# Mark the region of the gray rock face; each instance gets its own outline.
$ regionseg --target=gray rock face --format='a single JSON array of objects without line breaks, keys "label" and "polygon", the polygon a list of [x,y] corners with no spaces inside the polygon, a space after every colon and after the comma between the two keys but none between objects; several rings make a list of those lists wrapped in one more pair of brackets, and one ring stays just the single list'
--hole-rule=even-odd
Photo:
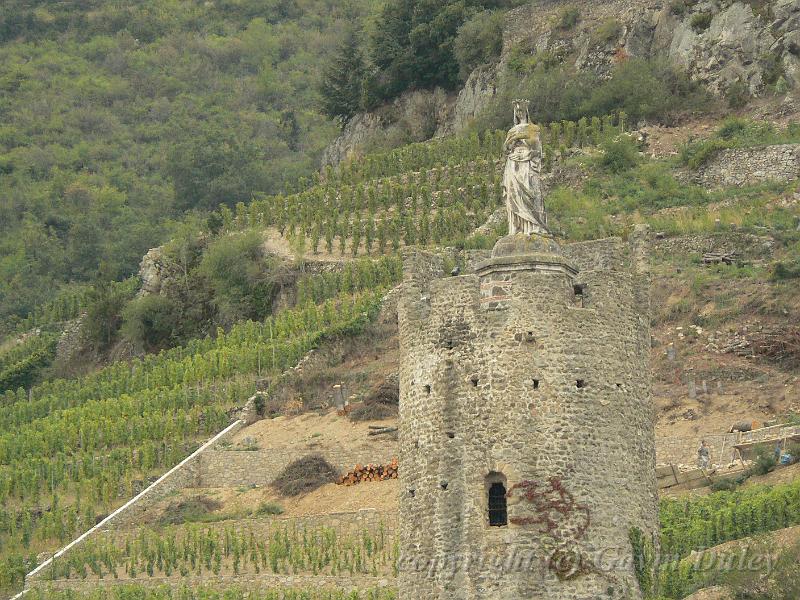
[{"label": "gray rock face", "polygon": [[[755,11],[750,3],[727,0],[702,0],[676,15],[669,2],[661,0],[611,0],[579,3],[580,19],[574,28],[565,32],[557,26],[565,3],[542,0],[509,11],[504,29],[503,56],[499,67],[480,67],[470,77],[456,98],[446,98],[435,107],[436,136],[461,132],[496,95],[503,66],[515,48],[521,45],[532,52],[546,53],[572,63],[579,69],[607,76],[619,62],[632,57],[646,58],[661,56],[686,69],[694,79],[703,83],[714,93],[722,96],[734,83],[743,82],[753,96],[763,95],[781,76],[787,88],[800,86],[800,2],[796,0],[774,0]],[[337,164],[374,135],[386,134],[393,121],[374,114],[356,116],[324,155],[323,164]],[[698,20],[701,15],[708,15],[710,20],[705,31]],[[389,112],[404,104],[402,98],[390,108]],[[602,29],[610,33],[597,35]]]},{"label": "gray rock face", "polygon": [[385,125],[384,120],[378,115],[374,113],[362,113],[352,118],[346,125],[342,133],[325,151],[322,158],[322,164],[335,166],[342,162],[355,151],[362,146],[373,136],[380,133]]},{"label": "gray rock face", "polygon": [[144,256],[140,263],[139,276],[141,283],[139,295],[159,294],[161,290],[164,277],[165,266],[163,260],[163,254],[161,246],[149,250]]},{"label": "gray rock face", "polygon": [[486,66],[476,69],[470,76],[456,99],[451,111],[451,117],[441,125],[437,131],[437,136],[450,135],[464,130],[480,113],[497,94],[497,76],[495,68]]},{"label": "gray rock face", "polygon": [[[665,8],[659,26],[672,30],[672,37],[668,51],[669,59],[686,68],[694,78],[706,84],[713,92],[720,94],[737,81],[745,82],[753,95],[762,92],[765,84],[764,80],[765,60],[775,40],[771,34],[767,23],[754,13],[750,5],[737,2],[724,7],[717,3],[704,2],[698,5],[680,21],[676,21]],[[701,14],[713,15],[710,25],[706,31],[698,31],[692,24],[692,19]]]}]

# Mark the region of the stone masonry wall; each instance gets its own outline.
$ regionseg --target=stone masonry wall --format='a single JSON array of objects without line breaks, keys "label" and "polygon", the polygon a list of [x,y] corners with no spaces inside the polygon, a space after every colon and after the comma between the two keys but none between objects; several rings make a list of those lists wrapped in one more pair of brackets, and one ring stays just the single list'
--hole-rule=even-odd
[{"label": "stone masonry wall", "polygon": [[[195,487],[213,487],[264,486],[269,485],[288,464],[315,452],[313,449],[302,449],[288,448],[265,451],[247,451],[213,450],[204,454],[198,466],[197,475],[191,485]],[[343,447],[329,449],[321,453],[331,464],[342,472],[350,471],[358,464],[382,464],[390,462],[392,458],[398,456],[398,446],[396,441],[386,440],[380,455],[366,455],[361,452]]]},{"label": "stone masonry wall", "polygon": [[723,150],[707,164],[703,166],[691,177],[695,182],[706,187],[740,187],[769,181],[786,182],[800,178],[800,144],[790,144]]},{"label": "stone masonry wall", "polygon": [[[632,526],[655,538],[658,529],[652,404],[649,377],[649,313],[646,277],[627,267],[636,252],[615,239],[556,250],[552,242],[544,241],[535,249],[538,270],[526,270],[514,255],[494,256],[507,269],[448,277],[428,278],[436,258],[418,251],[407,252],[399,314],[401,353],[401,404],[400,599],[443,598],[462,600],[641,598],[631,566],[629,532]],[[499,481],[508,492],[508,524],[492,528],[488,521],[488,489]],[[603,560],[611,554],[624,560],[613,563]],[[575,275],[573,260],[585,269]],[[530,237],[521,244],[537,244]]]}]

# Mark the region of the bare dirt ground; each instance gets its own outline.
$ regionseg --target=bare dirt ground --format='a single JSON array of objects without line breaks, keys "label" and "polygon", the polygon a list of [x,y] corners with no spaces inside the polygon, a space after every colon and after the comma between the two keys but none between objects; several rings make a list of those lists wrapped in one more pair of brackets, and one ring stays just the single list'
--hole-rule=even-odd
[{"label": "bare dirt ground", "polygon": [[354,450],[364,450],[367,455],[380,453],[383,443],[378,437],[368,435],[370,425],[377,426],[396,427],[397,419],[356,423],[344,416],[338,416],[333,409],[324,414],[309,413],[293,417],[280,417],[259,421],[237,433],[233,440],[234,445],[240,444],[245,445],[247,440],[255,444],[259,450],[304,448],[311,452],[315,450],[323,451],[328,448],[345,446]]},{"label": "bare dirt ground", "polygon": [[344,263],[355,259],[363,257],[363,250],[360,257],[353,257],[351,252],[350,243],[348,242],[345,254],[341,254],[338,250],[338,237],[335,243],[332,253],[327,253],[323,239],[320,244],[317,254],[314,254],[312,248],[308,247],[309,242],[306,242],[306,247],[301,249],[293,248],[290,240],[280,234],[276,228],[270,227],[263,231],[264,239],[264,247],[267,252],[289,260],[293,260],[302,259],[309,262]]},{"label": "bare dirt ground", "polygon": [[270,504],[278,506],[284,511],[275,518],[295,518],[307,516],[357,512],[363,510],[374,510],[380,513],[396,514],[398,508],[399,484],[398,480],[387,480],[379,482],[367,483],[352,486],[326,485],[308,494],[291,498],[282,497],[270,487],[248,488],[195,488],[185,489],[160,502],[149,511],[143,522],[152,525],[157,524],[170,505],[197,498],[209,499],[220,503],[220,507],[211,513],[217,519],[229,518],[233,520],[252,518],[261,505]]}]

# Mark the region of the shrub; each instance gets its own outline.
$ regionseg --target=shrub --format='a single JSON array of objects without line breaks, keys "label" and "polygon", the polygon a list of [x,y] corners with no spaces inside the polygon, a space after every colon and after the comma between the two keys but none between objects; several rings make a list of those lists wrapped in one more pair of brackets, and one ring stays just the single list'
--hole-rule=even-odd
[{"label": "shrub", "polygon": [[597,162],[603,169],[616,174],[634,168],[640,161],[639,150],[631,137],[626,135],[621,135],[613,140],[606,140],[600,145],[603,153],[599,158]]},{"label": "shrub", "polygon": [[558,17],[558,29],[565,31],[573,29],[577,24],[580,19],[581,12],[579,6],[569,6],[562,9]]},{"label": "shrub", "polygon": [[800,259],[796,258],[796,257],[787,262],[779,261],[773,266],[770,275],[770,279],[773,281],[780,281],[800,278]]},{"label": "shrub", "polygon": [[283,507],[275,503],[269,502],[262,502],[256,510],[254,514],[258,516],[273,515],[281,515],[284,511]]},{"label": "shrub", "polygon": [[350,420],[356,422],[377,421],[395,418],[398,416],[398,409],[396,405],[377,402],[371,403],[366,402],[352,409],[349,415]]},{"label": "shrub", "polygon": [[691,26],[694,31],[700,33],[706,31],[710,26],[713,19],[713,14],[706,12],[698,13],[692,16],[690,23]]},{"label": "shrub", "polygon": [[271,485],[283,496],[295,496],[309,493],[327,484],[335,482],[339,474],[337,470],[327,462],[325,458],[318,454],[313,454],[294,461],[284,468]]},{"label": "shrub", "polygon": [[474,69],[482,65],[492,63],[499,59],[501,53],[503,40],[503,14],[499,12],[483,11],[474,16],[460,27],[454,42],[454,53],[459,66],[460,77],[465,80]]},{"label": "shrub", "polygon": [[696,0],[671,0],[669,5],[671,13],[678,16],[682,16],[688,11],[690,7],[696,4]]},{"label": "shrub", "polygon": [[590,87],[587,91],[586,98],[581,104],[579,110],[580,115],[601,115],[610,114],[620,110],[626,113],[631,123],[636,123],[642,119],[654,119],[668,123],[676,114],[686,111],[704,111],[711,105],[711,97],[698,83],[692,82],[685,72],[662,60],[653,60],[631,59],[620,64],[616,67],[611,78]]},{"label": "shrub", "polygon": [[261,236],[256,231],[222,237],[210,245],[201,262],[198,270],[201,275],[207,278],[214,291],[214,301],[219,311],[220,319],[223,323],[231,323],[239,319],[262,318],[270,313],[272,300],[280,282],[277,277],[280,273],[279,265],[266,259]]},{"label": "shrub", "polygon": [[176,503],[170,503],[164,511],[159,519],[159,525],[175,525],[192,522],[200,522],[209,520],[212,513],[222,508],[222,504],[218,501],[212,499],[205,496],[198,496]]},{"label": "shrub", "polygon": [[122,336],[134,345],[137,350],[150,352],[169,347],[178,325],[179,315],[177,307],[173,301],[160,295],[149,295],[134,300],[126,306],[122,313],[123,323],[121,329]]},{"label": "shrub", "polygon": [[767,53],[761,60],[763,66],[764,76],[764,82],[768,85],[776,85],[779,80],[786,74],[784,64],[781,55],[776,52],[772,53]]},{"label": "shrub", "polygon": [[774,453],[771,449],[760,448],[757,452],[754,462],[750,470],[753,474],[760,475],[765,475],[774,470],[777,464]]},{"label": "shrub", "polygon": [[732,109],[740,109],[747,105],[752,96],[751,97],[750,89],[747,83],[740,79],[728,86],[725,95],[728,105]]},{"label": "shrub", "polygon": [[116,341],[118,332],[122,322],[122,312],[126,304],[132,295],[131,291],[121,286],[116,286],[112,284],[98,284],[89,295],[89,303],[86,315],[81,326],[81,336],[83,341],[89,348],[99,352],[105,351]]},{"label": "shrub", "polygon": [[743,484],[747,480],[748,476],[746,473],[735,477],[732,477],[719,479],[713,482],[710,487],[711,491],[715,492],[724,491],[733,491]]},{"label": "shrub", "polygon": [[622,35],[623,27],[620,21],[614,18],[609,18],[602,22],[597,28],[592,35],[592,40],[596,45],[607,44],[618,39]]}]

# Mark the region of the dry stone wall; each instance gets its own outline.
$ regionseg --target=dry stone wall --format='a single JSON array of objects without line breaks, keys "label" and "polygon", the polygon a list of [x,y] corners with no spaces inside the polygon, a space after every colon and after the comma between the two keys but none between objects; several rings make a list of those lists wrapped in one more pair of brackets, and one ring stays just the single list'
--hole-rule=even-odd
[{"label": "dry stone wall", "polygon": [[[560,248],[545,237],[510,236],[497,243],[491,260],[463,276],[447,277],[441,262],[434,278],[436,256],[417,250],[407,251],[399,313],[401,356],[401,406],[400,597],[466,600],[641,598],[632,566],[629,532],[635,526],[655,541],[658,532],[653,407],[650,394],[648,279],[632,267],[641,249],[610,240]],[[491,525],[488,493],[498,485],[506,492],[507,522]]]},{"label": "dry stone wall", "polygon": [[[212,450],[203,455],[198,466],[197,475],[192,483],[192,487],[218,487],[269,486],[282,470],[293,461],[317,452],[314,448],[284,448],[261,451]],[[380,455],[366,453],[344,447],[334,448],[320,452],[331,464],[342,472],[350,471],[358,464],[385,464],[398,455],[398,447],[396,441],[386,440]]]},{"label": "dry stone wall", "polygon": [[787,182],[800,179],[800,144],[777,145],[723,150],[708,163],[700,168],[692,177],[695,182],[706,187],[741,187],[770,181]]}]

